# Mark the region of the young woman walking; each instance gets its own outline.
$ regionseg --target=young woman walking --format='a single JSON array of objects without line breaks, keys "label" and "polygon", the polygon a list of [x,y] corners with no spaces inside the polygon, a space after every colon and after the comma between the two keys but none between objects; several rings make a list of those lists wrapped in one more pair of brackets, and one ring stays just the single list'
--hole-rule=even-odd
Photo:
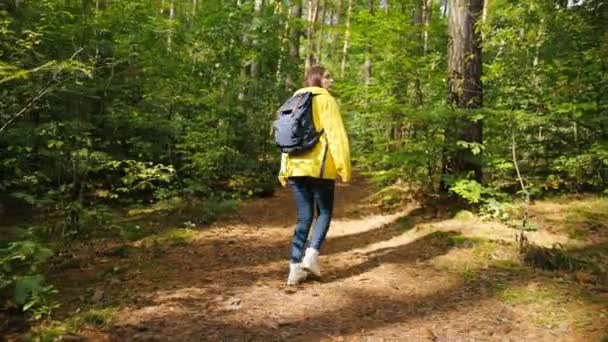
[{"label": "young woman walking", "polygon": [[[282,154],[281,166],[279,179],[283,186],[289,186],[294,196],[297,210],[297,220],[292,242],[290,269],[287,285],[296,285],[310,273],[317,276],[321,275],[318,259],[320,249],[323,245],[329,228],[333,210],[334,198],[334,181],[339,175],[343,182],[349,182],[351,178],[351,165],[348,139],[336,101],[329,93],[333,84],[333,80],[329,72],[323,66],[315,66],[310,68],[305,77],[305,88],[297,90],[296,94],[303,92],[311,92],[315,95],[313,99],[313,121],[316,131],[324,130],[319,141],[311,150],[301,154],[295,155]],[[317,216],[310,241],[308,239],[310,230],[316,208]]]}]

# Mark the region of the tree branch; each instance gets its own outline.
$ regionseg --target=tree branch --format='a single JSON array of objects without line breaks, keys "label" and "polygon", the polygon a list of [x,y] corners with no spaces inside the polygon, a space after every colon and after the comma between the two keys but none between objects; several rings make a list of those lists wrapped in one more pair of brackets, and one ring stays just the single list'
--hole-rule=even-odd
[{"label": "tree branch", "polygon": [[525,208],[523,221],[518,240],[520,244],[520,250],[522,250],[526,243],[527,239],[524,233],[528,222],[529,216],[529,208],[530,196],[528,191],[523,181],[517,161],[516,154],[515,129],[512,129],[512,142],[511,147],[512,153],[512,157],[514,165],[520,185],[524,194],[525,202]]},{"label": "tree branch", "polygon": [[51,86],[41,90],[28,102],[24,108],[23,108],[18,112],[12,115],[11,119],[5,123],[1,128],[0,126],[0,134],[13,122],[18,118],[24,114],[31,106],[48,93],[49,93],[52,88]]}]

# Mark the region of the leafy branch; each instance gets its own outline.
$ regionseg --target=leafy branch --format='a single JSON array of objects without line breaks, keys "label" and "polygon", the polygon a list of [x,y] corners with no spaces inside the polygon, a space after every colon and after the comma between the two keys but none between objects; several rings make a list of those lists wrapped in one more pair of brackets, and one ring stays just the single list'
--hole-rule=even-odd
[{"label": "leafy branch", "polygon": [[[55,89],[61,82],[59,75],[65,73],[81,72],[88,77],[92,78],[91,71],[83,64],[73,59],[84,49],[79,48],[68,60],[64,62],[51,61],[30,70],[24,70],[12,71],[11,75],[0,79],[0,85],[18,79],[24,79],[29,77],[34,74],[41,72],[52,72],[53,75],[49,81],[44,85],[43,89],[39,90],[26,104],[26,105],[17,112],[9,115],[10,119],[0,127],[0,135],[6,130],[6,128],[22,116],[37,102]],[[3,63],[0,67],[0,76],[6,75],[12,68]]]}]

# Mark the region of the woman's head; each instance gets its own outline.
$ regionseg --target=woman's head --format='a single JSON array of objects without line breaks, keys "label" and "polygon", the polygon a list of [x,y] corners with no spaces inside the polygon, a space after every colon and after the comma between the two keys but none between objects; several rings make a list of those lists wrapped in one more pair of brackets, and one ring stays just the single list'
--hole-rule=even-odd
[{"label": "woman's head", "polygon": [[314,86],[321,87],[330,90],[332,86],[334,81],[330,74],[324,66],[317,65],[310,68],[307,72],[305,78],[305,86],[309,87]]}]

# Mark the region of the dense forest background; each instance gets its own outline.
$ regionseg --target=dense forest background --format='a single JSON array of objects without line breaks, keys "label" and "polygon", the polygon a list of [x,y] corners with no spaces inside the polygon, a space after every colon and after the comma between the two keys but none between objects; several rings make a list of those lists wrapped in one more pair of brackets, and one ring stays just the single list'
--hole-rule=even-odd
[{"label": "dense forest background", "polygon": [[[491,217],[502,218],[506,203],[523,194],[533,198],[556,192],[608,192],[608,4],[601,0],[536,0],[528,1],[484,0],[292,0],[288,1],[260,0],[128,0],[4,0],[0,4],[0,217],[5,222],[26,222],[33,217],[44,217],[44,223],[23,225],[24,231],[11,230],[2,240],[14,241],[5,252],[0,290],[22,281],[23,294],[14,298],[19,305],[39,306],[42,300],[30,294],[51,290],[40,286],[35,266],[48,257],[47,249],[33,242],[36,236],[70,239],[90,236],[111,220],[114,209],[182,204],[200,200],[216,210],[229,201],[239,198],[270,195],[277,184],[279,154],[272,141],[271,124],[277,108],[301,83],[307,66],[323,63],[336,79],[335,94],[346,122],[356,169],[386,190],[378,194],[389,205],[418,194],[430,195],[448,190]],[[27,266],[10,266],[16,260],[31,260]]]}]

